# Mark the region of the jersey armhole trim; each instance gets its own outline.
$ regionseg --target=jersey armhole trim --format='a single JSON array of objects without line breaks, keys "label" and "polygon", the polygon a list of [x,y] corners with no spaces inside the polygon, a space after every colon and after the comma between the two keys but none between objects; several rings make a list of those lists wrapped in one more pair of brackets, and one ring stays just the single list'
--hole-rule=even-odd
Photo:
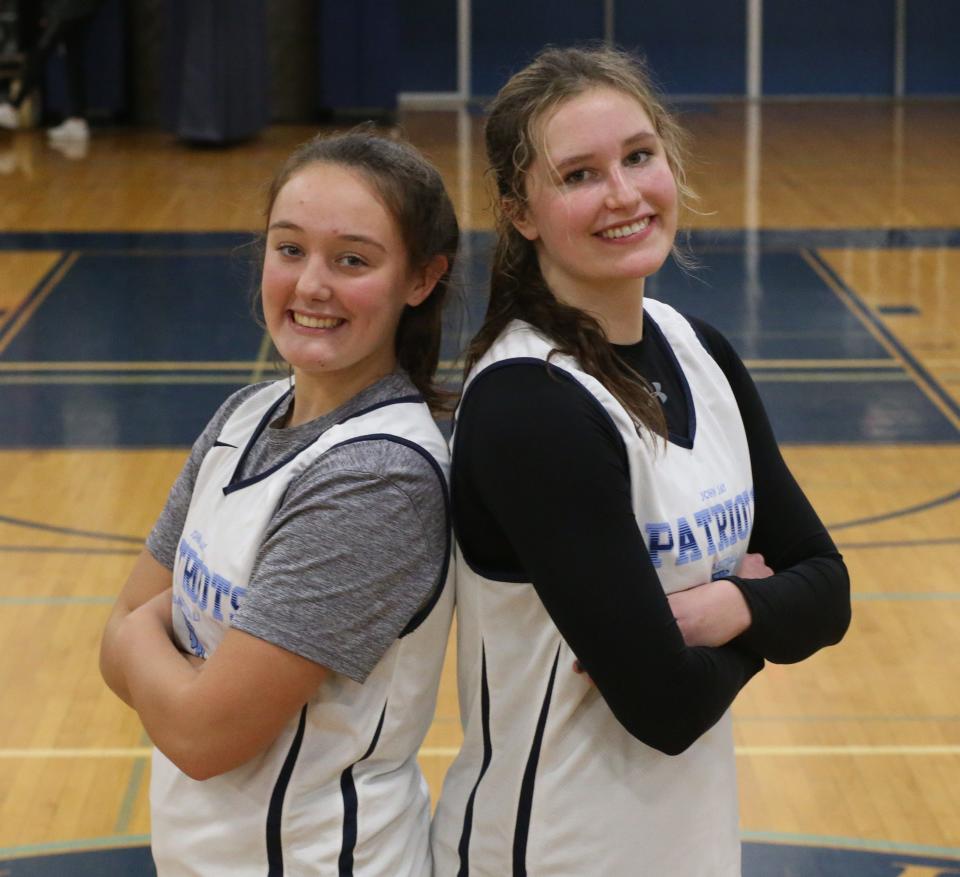
[{"label": "jersey armhole trim", "polygon": [[389,434],[371,434],[352,438],[333,446],[329,450],[357,443],[375,441],[387,441],[407,447],[418,453],[431,467],[437,476],[440,485],[445,515],[445,545],[444,558],[438,579],[428,600],[414,615],[400,633],[397,639],[402,639],[417,629],[430,614],[442,594],[448,576],[452,551],[452,519],[449,496],[445,477],[441,468],[432,455],[425,449],[416,443],[403,437]]},{"label": "jersey armhole trim", "polygon": [[[266,413],[249,440],[229,482],[223,489],[223,494],[228,495],[263,480],[289,464],[315,444],[326,433],[322,433],[266,470],[244,479],[238,479],[238,475],[257,438],[262,432],[283,400],[289,395],[285,393]],[[372,405],[337,422],[334,426],[338,426],[352,419],[389,405],[423,401],[422,397],[409,395],[388,400]],[[338,445],[335,445],[323,452],[322,456]]]}]

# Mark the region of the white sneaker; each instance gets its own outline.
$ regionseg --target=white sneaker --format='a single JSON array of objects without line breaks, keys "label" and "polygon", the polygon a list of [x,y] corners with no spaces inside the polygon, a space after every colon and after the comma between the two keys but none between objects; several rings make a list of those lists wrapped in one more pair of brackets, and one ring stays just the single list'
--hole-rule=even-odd
[{"label": "white sneaker", "polygon": [[48,146],[52,149],[58,152],[70,160],[80,160],[86,158],[90,149],[90,144],[88,140],[59,140],[50,138]]},{"label": "white sneaker", "polygon": [[48,129],[47,134],[50,140],[67,142],[68,141],[79,142],[90,140],[90,132],[88,124],[85,119],[79,118],[69,118],[58,126]]},{"label": "white sneaker", "polygon": [[16,130],[19,126],[19,115],[16,109],[8,102],[2,102],[0,105],[0,128],[11,130]]}]

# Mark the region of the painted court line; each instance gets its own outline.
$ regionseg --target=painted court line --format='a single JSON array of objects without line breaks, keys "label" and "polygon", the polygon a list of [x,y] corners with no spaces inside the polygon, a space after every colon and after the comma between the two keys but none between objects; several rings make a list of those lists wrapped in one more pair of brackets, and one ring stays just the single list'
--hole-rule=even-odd
[{"label": "painted court line", "polygon": [[888,512],[848,521],[827,524],[828,531],[834,531],[845,528],[876,523],[917,513],[950,503],[960,499],[960,489],[925,502]]},{"label": "painted court line", "polygon": [[938,383],[922,364],[900,342],[880,319],[870,309],[822,256],[805,248],[800,254],[804,260],[835,294],[838,298],[861,322],[867,330],[906,370],[920,389],[951,423],[955,429],[960,430],[960,406]]},{"label": "painted court line", "polygon": [[105,837],[49,842],[12,847],[0,848],[0,859],[19,858],[31,856],[109,848],[124,848],[133,846],[148,845],[150,841],[150,835],[145,834],[135,835],[128,835],[124,834]]},{"label": "painted court line", "polygon": [[0,354],[4,351],[12,340],[28,321],[37,309],[56,287],[80,257],[78,253],[74,252],[63,255],[54,265],[42,281],[20,304],[0,330]]},{"label": "painted court line", "polygon": [[144,537],[140,536],[132,536],[124,534],[114,534],[49,524],[41,521],[34,521],[0,514],[0,523],[22,528],[66,535],[83,537],[101,540],[142,544]]},{"label": "painted court line", "polygon": [[960,848],[946,847],[890,841],[816,835],[794,834],[782,832],[741,830],[741,837],[744,841],[753,842],[847,849],[918,856],[932,856],[940,858],[960,858]]},{"label": "painted court line", "polygon": [[[21,595],[0,595],[0,606],[59,605],[108,605],[114,602],[115,596],[89,595]],[[855,602],[931,602],[944,601],[948,602],[960,600],[960,592],[921,592],[917,593],[901,592],[884,593],[883,592],[852,594],[851,599]],[[110,553],[139,554],[137,550],[110,552]]]}]

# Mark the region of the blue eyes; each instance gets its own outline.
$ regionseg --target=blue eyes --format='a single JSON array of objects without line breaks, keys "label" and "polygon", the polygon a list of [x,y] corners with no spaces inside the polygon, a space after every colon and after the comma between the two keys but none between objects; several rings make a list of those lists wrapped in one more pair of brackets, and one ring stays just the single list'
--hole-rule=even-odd
[{"label": "blue eyes", "polygon": [[[576,185],[587,181],[598,176],[598,172],[591,168],[579,168],[567,173],[562,180],[565,185]],[[627,167],[636,167],[644,165],[653,157],[654,151],[645,148],[636,150],[628,154],[623,160],[623,164]]]}]

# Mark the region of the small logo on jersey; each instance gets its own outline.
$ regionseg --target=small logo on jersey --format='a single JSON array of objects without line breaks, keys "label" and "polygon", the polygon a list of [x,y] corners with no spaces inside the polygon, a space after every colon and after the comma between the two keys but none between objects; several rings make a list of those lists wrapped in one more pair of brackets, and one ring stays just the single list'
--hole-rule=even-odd
[{"label": "small logo on jersey", "polygon": [[658,399],[663,404],[667,404],[668,398],[666,394],[662,392],[662,386],[660,382],[652,382],[653,391],[652,395]]}]

